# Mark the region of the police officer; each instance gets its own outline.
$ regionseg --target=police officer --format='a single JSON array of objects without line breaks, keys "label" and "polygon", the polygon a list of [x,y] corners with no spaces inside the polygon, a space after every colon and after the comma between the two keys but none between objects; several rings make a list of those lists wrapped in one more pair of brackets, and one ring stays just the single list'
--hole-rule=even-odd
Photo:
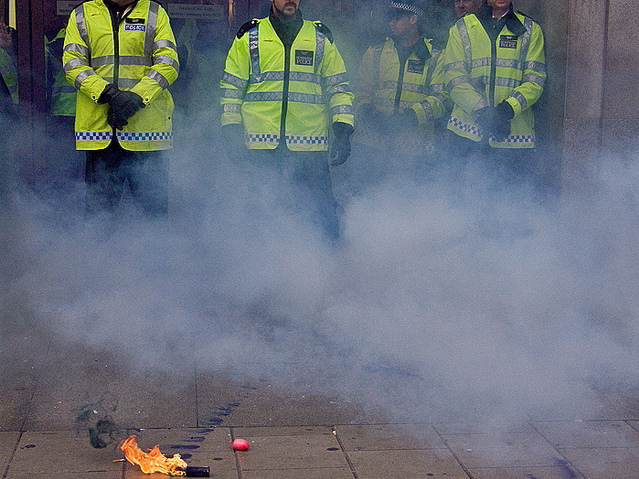
[{"label": "police officer", "polygon": [[353,95],[349,89],[344,62],[334,42],[331,31],[321,23],[304,20],[299,9],[300,0],[271,0],[272,4],[269,17],[252,20],[241,27],[227,55],[224,75],[221,81],[222,127],[233,148],[249,152],[247,156],[257,164],[270,165],[291,178],[300,196],[299,204],[310,202],[309,210],[313,222],[321,226],[330,239],[337,239],[339,229],[327,156],[329,127],[332,123],[333,138],[331,151],[332,165],[336,166],[345,162],[350,154],[350,140],[354,119],[352,104]]},{"label": "police officer", "polygon": [[448,128],[452,133],[455,155],[468,158],[481,159],[507,181],[531,180],[537,183],[539,174],[534,155],[535,141],[534,116],[531,108],[542,94],[546,77],[543,33],[541,27],[530,18],[519,12],[515,13],[510,0],[488,0],[488,5],[481,7],[476,15],[470,14],[460,18],[450,30],[448,44],[445,52],[446,64],[446,83],[454,105]]},{"label": "police officer", "polygon": [[448,95],[444,88],[443,63],[440,50],[433,48],[432,41],[420,32],[419,21],[426,13],[422,2],[418,0],[399,0],[390,2],[389,23],[391,34],[382,44],[368,48],[358,71],[356,94],[356,112],[359,126],[354,142],[358,140],[377,151],[370,156],[383,158],[385,163],[382,167],[389,170],[419,169],[412,172],[419,174],[430,168],[427,164],[432,163],[436,149],[434,121],[448,114]]},{"label": "police officer", "polygon": [[483,3],[483,0],[453,0],[456,18],[460,18],[468,14],[475,14]]},{"label": "police officer", "polygon": [[104,212],[115,213],[127,179],[135,203],[148,215],[164,217],[168,214],[168,164],[161,151],[172,147],[172,122],[173,100],[167,88],[178,76],[179,67],[174,36],[165,10],[153,0],[89,0],[72,10],[66,31],[63,60],[67,80],[77,88],[75,133],[77,150],[86,150],[87,158],[85,176],[87,187],[87,212],[92,213]]}]

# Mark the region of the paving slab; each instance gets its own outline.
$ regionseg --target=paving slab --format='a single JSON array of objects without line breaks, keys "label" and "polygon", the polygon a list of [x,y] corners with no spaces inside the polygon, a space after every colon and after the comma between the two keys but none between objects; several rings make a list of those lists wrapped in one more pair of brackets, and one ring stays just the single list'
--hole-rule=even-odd
[{"label": "paving slab", "polygon": [[623,421],[559,421],[557,422],[537,422],[533,424],[541,434],[557,448],[595,448],[618,447],[639,447],[639,432],[630,425]]},{"label": "paving slab", "polygon": [[442,436],[447,444],[461,463],[468,468],[493,467],[539,466],[555,466],[562,463],[563,458],[542,436],[535,432],[531,433],[510,433],[465,434],[446,434]]},{"label": "paving slab", "polygon": [[71,433],[63,431],[61,432],[26,432],[22,434],[13,458],[8,469],[7,479],[19,479],[38,476],[74,478],[84,477],[92,479],[99,478],[119,479],[122,477],[123,463],[113,463],[112,460],[118,457],[117,453],[113,448],[93,449],[85,439],[76,437]]},{"label": "paving slab", "polygon": [[637,479],[639,476],[639,448],[588,448],[584,449],[560,449],[561,453],[578,469],[589,479]]},{"label": "paving slab", "polygon": [[[180,428],[176,429],[146,429],[137,433],[137,444],[143,451],[147,451],[156,445],[160,445],[160,451],[169,458],[178,453],[190,466],[210,466],[211,476],[220,479],[237,479],[237,468],[234,453],[229,442],[231,437],[230,430],[226,428],[211,429],[207,428],[195,428],[191,429]],[[140,479],[154,477],[168,477],[158,474],[151,476],[142,473],[139,467],[126,463],[124,479]],[[122,453],[118,451],[122,458]]]},{"label": "paving slab", "polygon": [[384,450],[419,449],[446,448],[445,444],[430,425],[424,424],[380,424],[376,425],[339,425],[335,427],[338,438],[345,451],[357,451],[366,450],[371,451]]},{"label": "paving slab", "polygon": [[240,431],[250,445],[249,451],[237,452],[237,458],[242,474],[246,471],[266,470],[309,469],[349,469],[349,464],[335,436],[330,428],[317,428],[313,431],[309,431],[305,428],[288,428],[284,431],[278,431],[279,428],[245,428]]},{"label": "paving slab", "polygon": [[87,348],[65,346],[52,348],[44,365],[25,425],[25,430],[38,431],[75,430],[78,426],[77,420],[83,412],[95,410],[98,416],[110,415],[116,423],[124,427],[195,427],[197,419],[194,368],[185,374],[183,366],[179,373],[153,369],[146,370],[127,366],[125,358],[106,350],[92,351]]},{"label": "paving slab", "polygon": [[0,471],[4,472],[12,456],[21,433],[15,432],[0,432]]},{"label": "paving slab", "polygon": [[566,466],[550,467],[537,467],[533,466],[529,467],[509,468],[473,468],[469,471],[472,475],[472,479],[587,479],[573,468],[567,465]]},{"label": "paving slab", "polygon": [[296,426],[378,422],[383,419],[383,412],[378,408],[371,407],[336,396],[325,395],[315,391],[307,390],[302,386],[295,386],[290,389],[275,385],[268,381],[239,379],[232,381],[220,374],[208,373],[200,373],[197,380],[198,398],[198,425],[205,427],[223,426],[227,427],[258,426]]},{"label": "paving slab", "polygon": [[37,387],[42,364],[46,356],[48,343],[39,336],[21,334],[3,338],[0,344],[0,383],[3,387],[0,399],[0,430],[11,430],[16,431],[21,429],[27,417],[32,397]]},{"label": "paving slab", "polygon": [[396,479],[419,478],[469,479],[467,474],[449,451],[444,449],[429,449],[427,450],[355,451],[347,453],[357,473],[357,479]]}]

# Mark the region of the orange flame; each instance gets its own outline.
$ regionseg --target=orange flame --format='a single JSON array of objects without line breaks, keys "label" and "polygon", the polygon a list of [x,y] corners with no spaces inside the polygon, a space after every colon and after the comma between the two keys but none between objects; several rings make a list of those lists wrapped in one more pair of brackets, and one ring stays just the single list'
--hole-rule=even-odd
[{"label": "orange flame", "polygon": [[146,453],[139,448],[136,441],[136,435],[131,435],[121,443],[120,448],[124,453],[125,458],[132,464],[140,466],[142,472],[149,474],[157,472],[166,474],[170,476],[182,476],[186,475],[185,471],[181,470],[187,467],[187,463],[182,459],[179,454],[174,454],[173,458],[168,458],[161,453],[159,445],[156,445]]}]

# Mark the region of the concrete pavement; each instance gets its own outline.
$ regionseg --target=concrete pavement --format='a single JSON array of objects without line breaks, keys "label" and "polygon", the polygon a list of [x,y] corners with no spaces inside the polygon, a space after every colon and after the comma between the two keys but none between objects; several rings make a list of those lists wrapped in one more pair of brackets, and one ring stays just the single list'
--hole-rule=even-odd
[{"label": "concrete pavement", "polygon": [[[51,477],[62,479],[129,479],[147,477],[137,467],[117,460],[123,457],[116,443],[131,432],[138,435],[138,445],[145,450],[158,443],[166,456],[178,453],[192,466],[211,466],[211,477],[226,479],[401,479],[411,478],[482,479],[635,479],[639,478],[639,401],[630,392],[611,386],[600,395],[600,408],[581,417],[578,411],[564,417],[533,415],[519,422],[496,418],[489,422],[474,423],[467,418],[429,415],[429,420],[405,422],[390,414],[381,407],[336,396],[287,388],[264,379],[238,378],[230,371],[205,372],[194,362],[174,363],[169,370],[130,368],[121,355],[57,343],[45,334],[5,333],[0,346],[2,397],[0,404],[0,471],[3,479],[29,479]],[[108,446],[100,449],[91,446],[89,428],[106,417],[99,435]],[[251,443],[248,451],[233,451],[228,441],[242,437]]]}]

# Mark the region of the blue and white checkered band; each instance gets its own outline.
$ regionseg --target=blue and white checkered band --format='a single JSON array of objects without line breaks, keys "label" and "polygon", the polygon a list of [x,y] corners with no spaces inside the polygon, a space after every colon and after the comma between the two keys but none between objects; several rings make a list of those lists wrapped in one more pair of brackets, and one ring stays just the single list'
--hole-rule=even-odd
[{"label": "blue and white checkered band", "polygon": [[401,2],[391,1],[391,8],[394,8],[407,11],[415,14],[419,16],[424,16],[425,12],[424,10],[414,5],[411,5],[407,3]]}]

